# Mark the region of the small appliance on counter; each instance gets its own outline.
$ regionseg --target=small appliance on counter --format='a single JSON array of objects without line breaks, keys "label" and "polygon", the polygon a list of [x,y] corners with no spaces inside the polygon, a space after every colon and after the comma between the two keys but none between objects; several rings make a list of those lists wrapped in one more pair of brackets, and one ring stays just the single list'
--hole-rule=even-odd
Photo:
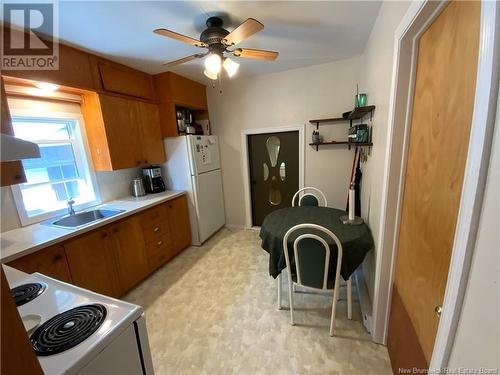
[{"label": "small appliance on counter", "polygon": [[131,188],[132,194],[134,197],[138,197],[146,195],[146,193],[143,180],[142,178],[134,178],[131,184]]},{"label": "small appliance on counter", "polygon": [[149,166],[151,167],[146,167],[142,169],[143,173],[143,177],[145,188],[147,193],[157,193],[165,191],[166,187],[163,179],[161,173],[161,168],[158,166]]}]

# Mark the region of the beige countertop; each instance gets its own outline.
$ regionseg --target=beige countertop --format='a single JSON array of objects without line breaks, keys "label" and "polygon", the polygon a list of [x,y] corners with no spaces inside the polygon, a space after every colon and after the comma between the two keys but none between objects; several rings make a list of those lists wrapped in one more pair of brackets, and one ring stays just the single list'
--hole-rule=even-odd
[{"label": "beige countertop", "polygon": [[76,229],[68,229],[60,228],[38,223],[9,231],[0,234],[0,262],[5,263],[29,254],[47,246],[58,243],[86,232],[90,231],[141,211],[150,207],[169,200],[184,194],[184,191],[165,191],[165,192],[138,197],[131,196],[108,202],[92,208],[112,208],[126,210],[114,216],[97,221]]}]

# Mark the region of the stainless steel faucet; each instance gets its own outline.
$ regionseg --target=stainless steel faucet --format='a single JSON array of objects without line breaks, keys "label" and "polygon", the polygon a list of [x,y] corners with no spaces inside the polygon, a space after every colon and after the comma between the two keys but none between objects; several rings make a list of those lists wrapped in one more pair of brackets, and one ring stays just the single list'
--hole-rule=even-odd
[{"label": "stainless steel faucet", "polygon": [[73,206],[75,202],[72,198],[71,198],[67,200],[68,210],[68,214],[71,215],[75,215],[75,210],[74,212]]}]

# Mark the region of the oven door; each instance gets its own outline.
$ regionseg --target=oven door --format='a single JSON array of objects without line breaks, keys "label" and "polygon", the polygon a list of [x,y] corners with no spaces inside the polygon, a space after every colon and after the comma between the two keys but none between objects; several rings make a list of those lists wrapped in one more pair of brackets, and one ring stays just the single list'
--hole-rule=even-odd
[{"label": "oven door", "polygon": [[112,374],[131,375],[154,375],[144,318],[142,315],[141,318],[136,321],[131,325],[79,372],[78,375]]}]

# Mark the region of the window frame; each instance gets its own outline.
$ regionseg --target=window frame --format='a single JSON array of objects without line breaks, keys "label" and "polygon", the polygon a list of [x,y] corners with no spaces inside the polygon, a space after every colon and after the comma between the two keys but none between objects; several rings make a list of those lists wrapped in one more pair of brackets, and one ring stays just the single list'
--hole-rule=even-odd
[{"label": "window frame", "polygon": [[[81,175],[89,179],[88,183],[92,185],[95,197],[93,201],[80,204],[74,206],[75,210],[83,210],[101,204],[102,202],[94,168],[91,160],[83,116],[79,105],[75,103],[59,103],[28,99],[8,98],[12,119],[20,118],[24,119],[28,118],[34,121],[60,120],[65,121],[74,121],[73,131],[74,135],[73,139],[67,140],[72,144],[74,155],[76,165]],[[11,186],[15,204],[22,226],[30,225],[59,216],[63,216],[67,214],[67,209],[65,208],[45,212],[29,217],[23,201],[21,184]],[[51,140],[42,141],[41,143],[51,143]],[[46,182],[39,185],[45,185],[51,182]],[[63,143],[56,140],[54,143]],[[32,115],[35,111],[36,116]]]}]

